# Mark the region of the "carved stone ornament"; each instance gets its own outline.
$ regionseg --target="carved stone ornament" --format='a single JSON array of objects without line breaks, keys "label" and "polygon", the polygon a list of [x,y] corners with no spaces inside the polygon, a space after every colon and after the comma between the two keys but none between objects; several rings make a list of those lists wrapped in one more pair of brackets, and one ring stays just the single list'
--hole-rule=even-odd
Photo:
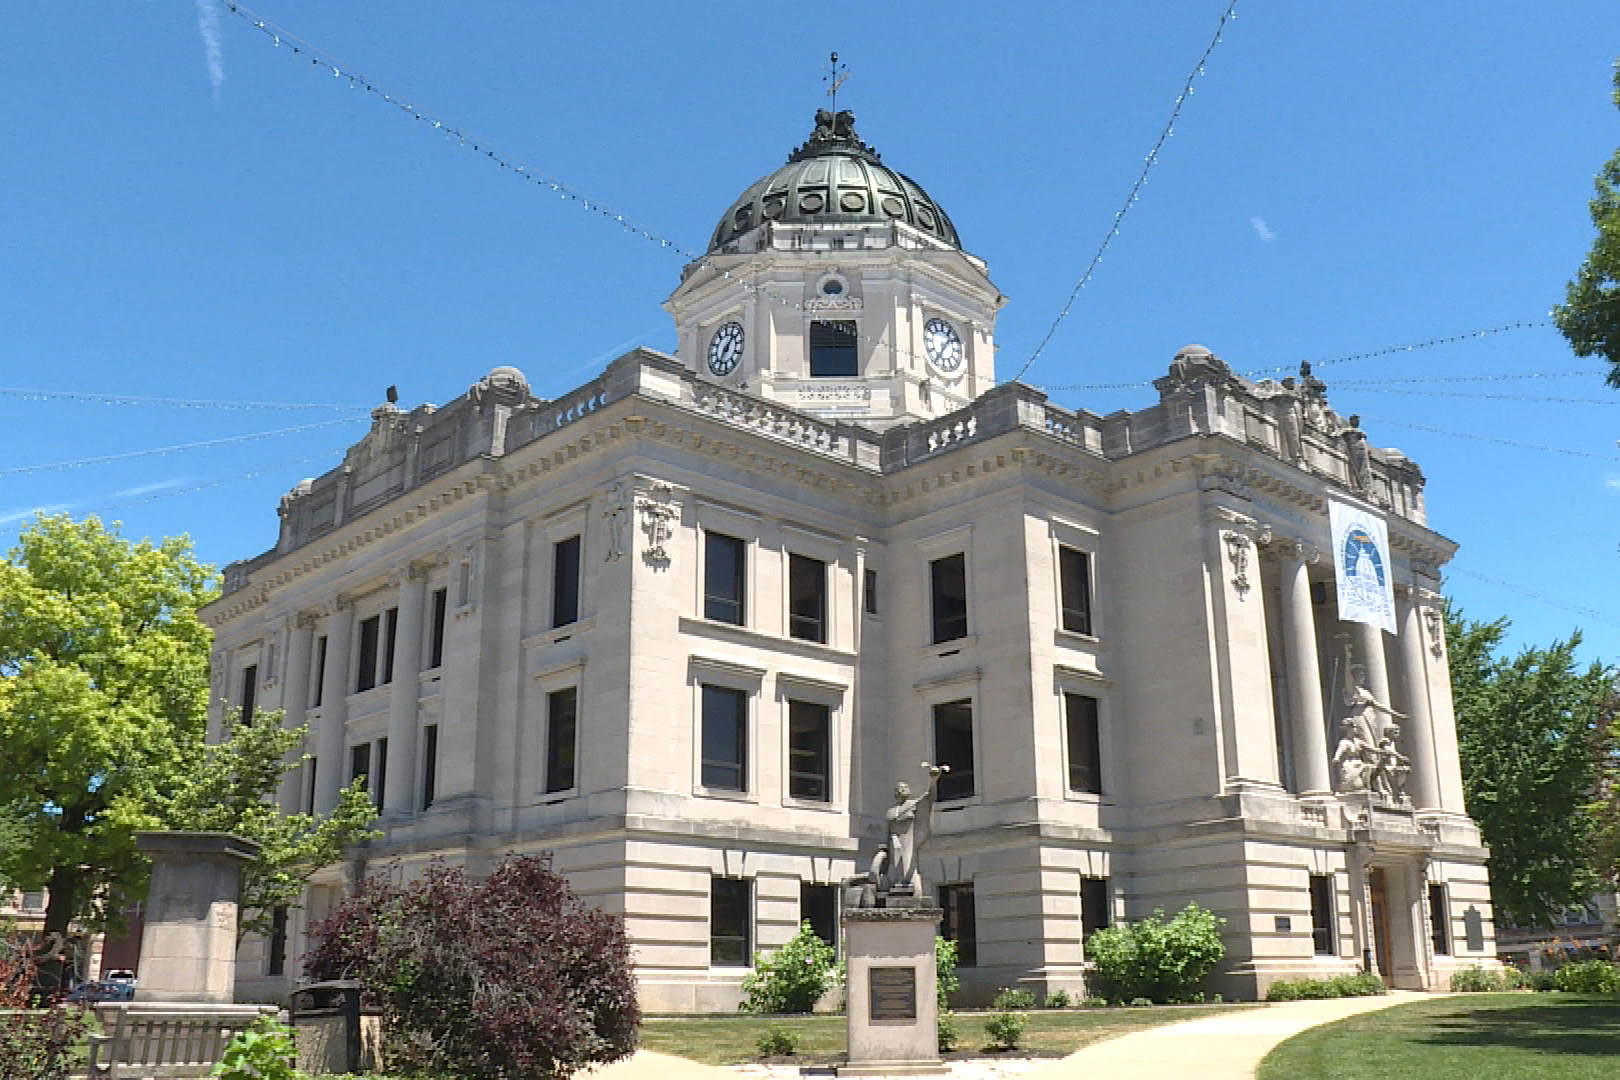
[{"label": "carved stone ornament", "polygon": [[607,549],[604,561],[616,561],[624,556],[626,544],[625,532],[629,516],[628,498],[626,486],[622,481],[614,481],[605,492],[603,515],[606,521]]},{"label": "carved stone ornament", "polygon": [[360,442],[349,448],[345,456],[345,466],[351,469],[364,469],[375,461],[385,459],[393,455],[402,444],[409,426],[407,417],[393,403],[385,403],[371,411],[372,428]]},{"label": "carved stone ornament", "polygon": [[1232,584],[1237,591],[1240,599],[1244,599],[1252,584],[1248,576],[1248,570],[1250,558],[1250,539],[1245,533],[1234,530],[1229,530],[1222,533],[1228,557],[1233,569]]},{"label": "carved stone ornament", "polygon": [[850,296],[846,294],[814,296],[806,300],[804,306],[806,311],[859,311],[863,309],[863,300],[859,297]]},{"label": "carved stone ornament", "polygon": [[671,562],[667,544],[673,535],[673,523],[677,513],[674,488],[668,484],[659,482],[640,494],[638,502],[641,518],[641,527],[646,537],[646,545],[643,550],[643,558],[649,565],[666,566]]},{"label": "carved stone ornament", "polygon": [[1433,607],[1424,607],[1423,612],[1423,618],[1428,633],[1430,650],[1433,655],[1438,658],[1444,654],[1444,633],[1443,620],[1439,611]]}]

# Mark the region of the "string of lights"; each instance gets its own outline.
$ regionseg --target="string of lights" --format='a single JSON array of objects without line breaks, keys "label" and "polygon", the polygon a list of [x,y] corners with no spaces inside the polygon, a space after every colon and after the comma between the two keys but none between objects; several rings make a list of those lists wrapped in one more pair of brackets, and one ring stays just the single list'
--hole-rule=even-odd
[{"label": "string of lights", "polygon": [[1468,432],[1457,431],[1385,418],[1363,417],[1376,423],[1454,437],[1493,443],[1516,448],[1609,461],[1620,461],[1620,455],[1606,454],[1583,450],[1548,446]]},{"label": "string of lights", "polygon": [[[1548,319],[1535,320],[1518,320],[1500,325],[1450,335],[1431,338],[1416,342],[1392,345],[1366,351],[1309,361],[1314,368],[1402,353],[1484,338],[1514,330],[1543,328],[1554,324]],[[1280,373],[1290,373],[1297,368],[1275,367],[1252,373],[1250,375],[1266,375]]]},{"label": "string of lights", "polygon": [[1583,404],[1613,407],[1620,406],[1620,395],[1607,398],[1588,398],[1482,393],[1458,391],[1412,389],[1407,387],[1384,387],[1367,384],[1358,384],[1353,387],[1356,393],[1377,393],[1432,397],[1444,397],[1461,399],[1509,401],[1532,403],[1563,404]]},{"label": "string of lights", "polygon": [[1603,373],[1595,370],[1586,369],[1573,371],[1553,372],[1501,373],[1467,375],[1447,374],[1398,378],[1335,380],[1335,386],[1352,386],[1457,382],[1483,382],[1573,378],[1603,378]]},{"label": "string of lights", "polygon": [[255,401],[237,401],[134,395],[123,395],[84,391],[45,390],[10,387],[0,387],[0,395],[28,400],[64,400],[109,405],[153,406],[198,409],[249,410],[326,411],[369,411],[370,406],[334,403],[298,403]]},{"label": "string of lights", "polygon": [[257,432],[155,448],[58,462],[0,468],[0,477],[69,469],[154,456],[160,456],[223,445],[240,443],[359,422],[367,418],[362,416],[352,416],[267,431]]},{"label": "string of lights", "polygon": [[1448,573],[1458,574],[1511,591],[1540,602],[1551,607],[1561,609],[1610,626],[1620,626],[1620,619],[1595,609],[1558,600],[1536,591],[1507,581],[1470,570],[1453,567],[1448,567]]},{"label": "string of lights", "polygon": [[1157,163],[1161,148],[1174,132],[1174,126],[1188,97],[1193,94],[1195,80],[1205,73],[1205,65],[1222,38],[1222,34],[1228,22],[1235,19],[1236,0],[1230,0],[1220,18],[1215,32],[1188,76],[1175,100],[1169,119],[1148,154],[1125,200],[1115,214],[1110,226],[1062,308],[1033,352],[1011,381],[1019,381],[1044,351],[1060,325],[1070,313],[1081,291],[1090,280],[1130,208],[1136,203],[1152,169]]}]

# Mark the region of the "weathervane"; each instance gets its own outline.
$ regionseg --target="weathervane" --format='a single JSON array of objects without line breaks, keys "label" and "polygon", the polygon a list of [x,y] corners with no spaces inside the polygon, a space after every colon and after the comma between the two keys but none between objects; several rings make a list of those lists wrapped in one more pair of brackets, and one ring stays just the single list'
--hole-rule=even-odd
[{"label": "weathervane", "polygon": [[840,64],[837,52],[831,52],[830,59],[823,81],[829,84],[827,95],[831,100],[831,112],[836,115],[837,111],[836,97],[839,89],[848,77],[848,64]]}]

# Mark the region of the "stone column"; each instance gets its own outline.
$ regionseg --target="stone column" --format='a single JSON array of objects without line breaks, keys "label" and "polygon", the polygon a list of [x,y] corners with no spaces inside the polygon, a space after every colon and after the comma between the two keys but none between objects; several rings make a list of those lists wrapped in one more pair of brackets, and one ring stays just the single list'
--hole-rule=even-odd
[{"label": "stone column", "polygon": [[1363,665],[1366,675],[1366,686],[1378,702],[1387,706],[1391,703],[1389,676],[1382,629],[1357,621],[1350,621],[1345,624],[1354,645],[1353,653],[1357,662]]},{"label": "stone column", "polygon": [[427,576],[414,567],[408,567],[400,583],[392,685],[390,691],[386,772],[387,779],[382,810],[385,818],[409,814],[413,805],[418,704],[420,693],[419,677]]},{"label": "stone column", "polygon": [[1295,777],[1301,795],[1316,795],[1331,793],[1327,747],[1327,734],[1320,691],[1320,672],[1308,570],[1317,557],[1316,548],[1296,540],[1287,542],[1281,547],[1284,641],[1287,661]]},{"label": "stone column", "polygon": [[329,813],[337,804],[340,790],[344,787],[347,707],[346,698],[349,691],[350,645],[354,621],[353,605],[340,598],[328,620],[328,627],[320,725],[317,737],[317,757],[315,807],[316,813]]},{"label": "stone column", "polygon": [[[288,647],[286,676],[283,686],[281,705],[284,712],[284,727],[295,728],[304,723],[309,695],[309,682],[314,636],[314,619],[307,613],[298,613]],[[299,771],[295,769],[284,776],[278,795],[278,800],[283,810],[289,812],[303,809],[299,805]],[[294,754],[301,753],[304,748],[300,747]]]},{"label": "stone column", "polygon": [[137,832],[135,846],[153,862],[149,893],[144,913],[137,1001],[230,1004],[234,993],[241,866],[258,855],[259,844],[229,834],[201,832]]},{"label": "stone column", "polygon": [[1400,596],[1400,636],[1403,684],[1406,690],[1407,721],[1404,726],[1403,750],[1409,756],[1411,768],[1409,794],[1415,809],[1438,809],[1441,805],[1438,771],[1424,642],[1421,610],[1415,590],[1408,586]]}]

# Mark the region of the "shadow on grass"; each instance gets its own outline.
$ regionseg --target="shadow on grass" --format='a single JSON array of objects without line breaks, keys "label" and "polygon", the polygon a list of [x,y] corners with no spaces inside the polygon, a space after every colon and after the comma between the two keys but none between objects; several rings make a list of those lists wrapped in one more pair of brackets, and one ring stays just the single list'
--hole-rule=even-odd
[{"label": "shadow on grass", "polygon": [[1551,1001],[1540,1000],[1533,1007],[1462,1007],[1433,1013],[1427,1020],[1432,1031],[1420,1041],[1435,1045],[1464,1046],[1500,1046],[1546,1053],[1608,1057],[1620,1062],[1620,999],[1587,997],[1564,1000],[1562,995]]}]

